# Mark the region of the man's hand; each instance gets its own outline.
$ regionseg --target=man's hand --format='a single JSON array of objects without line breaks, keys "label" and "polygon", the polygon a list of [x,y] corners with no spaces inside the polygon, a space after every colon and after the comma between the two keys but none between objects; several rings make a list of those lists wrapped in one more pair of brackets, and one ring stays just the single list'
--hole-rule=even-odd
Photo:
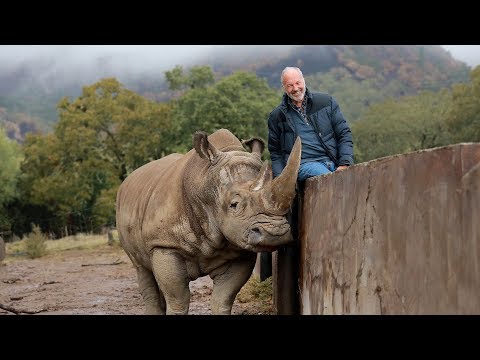
[{"label": "man's hand", "polygon": [[345,165],[341,165],[335,170],[337,171],[341,171],[346,169],[347,168],[349,167]]}]

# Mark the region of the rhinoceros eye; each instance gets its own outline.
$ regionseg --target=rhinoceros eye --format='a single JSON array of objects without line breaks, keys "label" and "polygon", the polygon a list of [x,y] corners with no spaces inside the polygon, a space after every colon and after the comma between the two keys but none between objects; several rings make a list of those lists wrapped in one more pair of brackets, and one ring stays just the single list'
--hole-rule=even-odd
[{"label": "rhinoceros eye", "polygon": [[242,210],[243,206],[242,204],[243,204],[241,195],[237,193],[238,194],[234,194],[230,199],[229,207],[229,211],[236,213]]}]

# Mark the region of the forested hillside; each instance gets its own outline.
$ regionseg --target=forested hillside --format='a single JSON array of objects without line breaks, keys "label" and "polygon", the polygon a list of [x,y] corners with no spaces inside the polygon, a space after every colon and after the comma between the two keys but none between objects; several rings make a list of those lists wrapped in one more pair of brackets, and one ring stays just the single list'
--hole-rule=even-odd
[{"label": "forested hillside", "polygon": [[[217,79],[239,70],[251,72],[264,79],[272,88],[280,89],[280,72],[286,66],[301,66],[307,81],[307,86],[313,90],[329,92],[338,99],[348,120],[352,122],[357,121],[369,106],[391,97],[396,98],[406,95],[414,95],[423,90],[437,90],[455,83],[467,81],[469,69],[467,65],[452,58],[448,52],[436,45],[318,45],[272,46],[263,47],[241,46],[232,46],[213,51],[208,55],[189,62],[212,67]],[[47,133],[58,120],[57,104],[65,96],[72,98],[80,95],[82,88],[102,79],[93,77],[84,68],[79,76],[77,68],[65,69],[61,72],[50,70],[51,63],[45,61],[39,64],[22,62],[15,68],[0,68],[0,121],[6,128],[9,137],[21,142],[27,132],[43,131]],[[168,88],[163,72],[114,73],[105,58],[96,63],[95,74],[116,78],[132,91],[158,102],[166,102],[177,94]]]}]

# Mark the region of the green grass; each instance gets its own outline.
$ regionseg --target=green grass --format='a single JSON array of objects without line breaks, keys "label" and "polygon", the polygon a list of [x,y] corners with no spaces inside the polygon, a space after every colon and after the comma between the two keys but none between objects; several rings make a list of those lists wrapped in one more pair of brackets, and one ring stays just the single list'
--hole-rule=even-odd
[{"label": "green grass", "polygon": [[246,303],[253,302],[258,303],[261,311],[265,313],[272,313],[273,309],[273,288],[272,277],[268,278],[262,282],[255,276],[251,276],[247,283],[245,284],[237,295],[236,299],[241,303]]},{"label": "green grass", "polygon": [[[91,249],[107,245],[107,235],[78,234],[54,240],[47,240],[44,242],[46,249],[46,253],[50,254],[70,250],[82,250]],[[6,254],[5,261],[13,257],[29,257],[28,252],[28,238],[26,237],[21,240],[13,242],[6,243]],[[114,236],[115,240],[119,240],[115,231]],[[114,243],[117,245],[118,241]]]},{"label": "green grass", "polygon": [[42,233],[40,227],[37,225],[35,225],[32,232],[28,234],[25,240],[25,246],[27,255],[31,258],[36,258],[41,257],[47,254],[46,241],[48,240],[47,236]]}]

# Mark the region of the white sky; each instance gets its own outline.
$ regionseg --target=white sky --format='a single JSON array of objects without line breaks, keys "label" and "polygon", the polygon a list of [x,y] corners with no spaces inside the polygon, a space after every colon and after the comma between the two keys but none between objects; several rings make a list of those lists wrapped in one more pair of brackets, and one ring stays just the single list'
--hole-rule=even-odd
[{"label": "white sky", "polygon": [[199,55],[213,47],[209,45],[0,45],[0,64],[19,63],[33,59],[53,59],[59,66],[61,62],[66,66],[74,66],[82,64],[96,58],[109,57],[115,62],[113,65],[130,68],[135,67],[149,68],[156,67],[170,66],[180,59],[181,61],[193,56]]},{"label": "white sky", "polygon": [[480,45],[442,45],[442,47],[449,51],[453,57],[459,60],[464,62],[473,67],[480,65]]},{"label": "white sky", "polygon": [[[163,64],[171,65],[180,59],[187,59],[192,56],[200,55],[208,50],[221,47],[225,47],[225,45],[0,45],[0,63],[9,62],[17,62],[33,58],[52,57],[58,57],[64,59],[70,64],[77,64],[90,59],[95,56],[107,56],[115,54],[115,58],[120,62],[124,64],[142,64],[146,67],[157,66],[160,60]],[[465,62],[472,67],[480,64],[480,45],[441,45],[452,54],[453,57]],[[244,45],[237,45],[232,48],[238,47],[240,48]]]},{"label": "white sky", "polygon": [[[34,59],[39,66],[37,76],[41,79],[50,79],[51,73],[56,74],[55,78],[68,78],[75,76],[88,81],[87,77],[97,77],[96,71],[103,76],[116,76],[117,71],[137,73],[148,72],[159,74],[178,65],[188,66],[191,59],[202,55],[213,49],[227,47],[235,51],[258,46],[261,50],[267,46],[256,45],[110,45],[0,45],[0,66],[4,72],[23,64],[32,62]],[[441,45],[451,53],[453,57],[473,67],[480,65],[480,45]]]}]

